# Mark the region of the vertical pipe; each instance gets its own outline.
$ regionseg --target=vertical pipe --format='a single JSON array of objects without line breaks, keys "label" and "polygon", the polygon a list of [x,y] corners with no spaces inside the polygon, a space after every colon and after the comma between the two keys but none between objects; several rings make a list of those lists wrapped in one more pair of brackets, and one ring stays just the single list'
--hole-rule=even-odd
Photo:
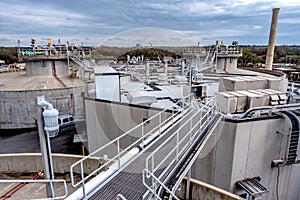
[{"label": "vertical pipe", "polygon": [[189,198],[190,196],[190,185],[191,173],[191,169],[189,169],[187,176],[186,191],[186,199],[191,199]]},{"label": "vertical pipe", "polygon": [[145,68],[146,73],[146,77],[147,83],[150,78],[150,64],[148,61],[146,64],[146,70]]},{"label": "vertical pipe", "polygon": [[70,95],[71,105],[74,118],[76,114],[75,102],[74,98],[74,94],[72,92]]},{"label": "vertical pipe", "polygon": [[164,65],[164,74],[168,75],[167,74],[168,64],[166,62]]},{"label": "vertical pipe", "polygon": [[181,75],[184,76],[184,74],[185,62],[186,61],[182,60],[181,67]]},{"label": "vertical pipe", "polygon": [[[40,142],[40,146],[43,160],[44,168],[45,179],[48,180],[54,179],[53,174],[52,172],[51,174],[52,165],[48,162],[50,161],[49,158],[49,152],[51,152],[51,149],[47,149],[49,148],[48,144],[49,140],[47,140],[47,136],[48,137],[44,131],[44,123],[42,115],[42,109],[39,105],[38,107],[38,114],[37,118],[38,126],[38,131]],[[47,197],[50,198],[55,197],[53,196],[54,190],[53,192],[53,187],[52,183],[47,183],[46,186]],[[42,97],[37,97],[37,102],[44,100],[44,96],[40,96]]]},{"label": "vertical pipe", "polygon": [[275,44],[276,34],[276,29],[278,20],[278,16],[280,8],[275,8],[273,9],[271,25],[270,30],[269,40],[267,53],[266,60],[266,69],[271,70],[272,70],[273,59],[274,53]]}]

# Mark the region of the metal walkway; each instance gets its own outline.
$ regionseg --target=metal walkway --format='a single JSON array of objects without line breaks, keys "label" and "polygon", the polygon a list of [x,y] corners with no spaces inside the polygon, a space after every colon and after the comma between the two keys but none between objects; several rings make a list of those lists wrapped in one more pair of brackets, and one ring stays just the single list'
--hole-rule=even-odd
[{"label": "metal walkway", "polygon": [[[112,141],[83,159],[73,164],[71,168],[71,178],[73,186],[81,185],[81,188],[76,192],[84,199],[133,199],[148,199],[154,197],[161,200],[165,190],[174,198],[179,199],[173,194],[187,171],[181,167],[189,169],[192,163],[198,155],[197,153],[208,136],[209,128],[217,123],[216,118],[221,119],[214,109],[214,99],[212,99],[204,105],[199,103],[189,103],[191,97],[187,97],[175,104],[182,106],[182,110],[172,111],[169,117],[163,120],[162,115],[164,111],[153,116],[148,120],[158,120],[158,124],[154,129],[146,131],[144,126],[147,121],[141,124]],[[80,167],[82,172],[85,165],[84,162],[88,157],[95,155],[103,155],[104,149],[112,151],[112,144],[116,153],[115,157],[110,153],[110,160],[90,174],[88,175],[81,174],[82,180],[76,183],[72,172],[74,168]],[[121,142],[124,137],[138,129],[141,133],[141,138],[130,144],[121,150]],[[165,183],[168,179],[173,181],[172,187],[168,188]],[[69,199],[79,198],[79,196],[71,195]],[[92,177],[93,181],[87,182]]]}]

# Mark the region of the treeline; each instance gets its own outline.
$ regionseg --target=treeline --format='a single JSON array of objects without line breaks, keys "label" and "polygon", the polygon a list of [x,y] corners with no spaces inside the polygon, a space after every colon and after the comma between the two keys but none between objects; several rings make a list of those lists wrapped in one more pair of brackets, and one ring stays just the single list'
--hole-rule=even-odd
[{"label": "treeline", "polygon": [[[245,67],[251,65],[257,65],[261,63],[265,63],[267,51],[267,46],[241,46],[239,47],[243,49],[243,55],[238,61],[238,65],[241,66]],[[274,52],[274,58],[273,62],[276,63],[289,63],[293,64],[300,65],[300,46],[295,45],[291,46],[287,46],[283,45],[281,46],[276,46]]]},{"label": "treeline", "polygon": [[6,64],[10,64],[14,63],[18,61],[17,50],[17,48],[15,47],[0,47],[0,60],[4,60]]},{"label": "treeline", "polygon": [[[113,60],[118,58],[122,60],[123,58],[124,57],[120,58],[120,57],[128,52],[130,52],[135,51],[129,56],[139,55],[143,55],[148,58],[152,56],[151,54],[157,54],[151,50],[153,49],[149,47],[138,48],[136,47],[115,47],[105,46],[101,46],[93,49],[92,54],[93,59],[97,60],[106,59],[111,59]],[[181,54],[183,49],[183,47],[159,47],[160,51],[159,53],[162,53],[163,55],[167,55],[164,51],[165,50],[169,52],[172,52],[176,54]],[[173,57],[175,55],[171,54],[173,55],[168,55]],[[157,46],[153,48],[157,49]]]},{"label": "treeline", "polygon": [[[244,45],[239,47],[243,49],[243,56],[238,59],[238,65],[245,67],[251,65],[258,65],[261,63],[265,63],[267,51],[267,46],[258,46],[254,45],[252,46],[248,45]],[[289,63],[293,64],[300,65],[300,45],[293,45],[285,46],[287,45],[275,46],[274,57],[274,63]],[[97,60],[102,59],[115,59],[119,57],[119,56],[136,49],[135,47],[128,48],[120,47],[122,48],[114,47],[102,46],[93,49],[92,54],[93,58]],[[14,63],[18,61],[17,51],[17,47],[0,47],[0,60],[5,60],[6,64],[10,64]],[[166,50],[176,53],[181,54],[183,47],[171,47],[162,49]]]},{"label": "treeline", "polygon": [[141,48],[128,52],[124,53],[126,54],[121,55],[117,58],[119,62],[120,61],[126,61],[127,59],[127,55],[129,55],[131,57],[135,56],[136,57],[143,55],[145,60],[149,59],[150,60],[162,60],[165,58],[163,57],[181,58],[181,55],[168,51],[163,49],[153,48]]}]

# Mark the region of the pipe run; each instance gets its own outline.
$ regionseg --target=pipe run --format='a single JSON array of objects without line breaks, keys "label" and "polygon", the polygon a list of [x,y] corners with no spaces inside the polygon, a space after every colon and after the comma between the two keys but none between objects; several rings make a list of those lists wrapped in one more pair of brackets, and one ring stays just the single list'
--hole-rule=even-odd
[{"label": "pipe run", "polygon": [[53,105],[50,103],[44,100],[43,100],[39,102],[38,101],[38,105],[41,107],[46,106],[48,110],[53,110]]}]

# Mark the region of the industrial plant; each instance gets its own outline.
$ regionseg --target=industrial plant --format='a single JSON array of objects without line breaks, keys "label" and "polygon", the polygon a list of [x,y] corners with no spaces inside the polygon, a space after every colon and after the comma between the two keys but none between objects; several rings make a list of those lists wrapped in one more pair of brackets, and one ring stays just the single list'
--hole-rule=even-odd
[{"label": "industrial plant", "polygon": [[[103,200],[170,199],[205,199],[209,200],[220,199],[228,200],[245,199],[299,199],[300,170],[299,166],[300,96],[300,84],[290,79],[289,74],[282,70],[272,70],[279,8],[274,8],[272,17],[266,61],[264,68],[252,67],[238,67],[238,59],[242,57],[243,51],[237,40],[229,44],[217,39],[214,44],[207,46],[194,45],[182,47],[180,52],[173,52],[153,46],[150,40],[148,48],[139,44],[132,50],[120,55],[114,60],[105,60],[95,61],[92,57],[93,49],[84,45],[78,46],[71,44],[54,43],[51,39],[44,45],[36,45],[35,39],[31,39],[31,46],[17,48],[18,57],[26,67],[3,68],[3,73],[0,73],[0,130],[25,129],[37,129],[41,153],[28,153],[0,154],[0,173],[7,176],[1,176],[0,185],[1,199],[99,199]],[[52,153],[53,141],[67,134],[72,135],[72,142],[80,144],[81,155]],[[18,177],[14,174],[33,174],[31,178]]]}]

